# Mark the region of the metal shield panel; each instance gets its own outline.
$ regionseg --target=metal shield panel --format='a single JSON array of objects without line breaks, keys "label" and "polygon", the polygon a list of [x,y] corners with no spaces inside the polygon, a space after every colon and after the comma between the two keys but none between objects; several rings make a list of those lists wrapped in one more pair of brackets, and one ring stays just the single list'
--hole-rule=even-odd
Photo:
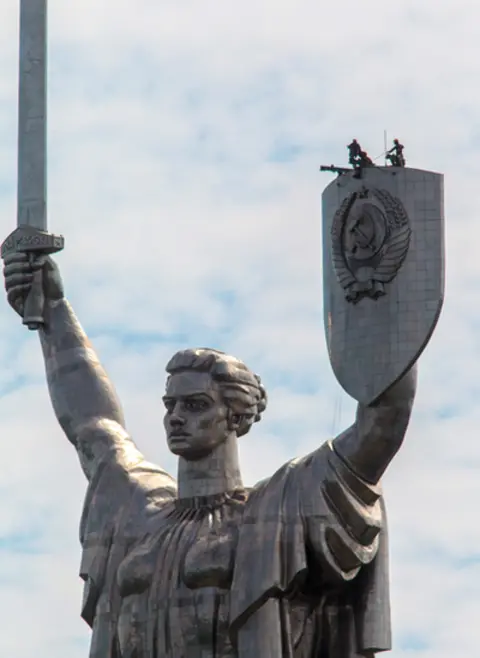
[{"label": "metal shield panel", "polygon": [[441,174],[408,168],[376,167],[364,169],[362,179],[354,178],[350,173],[340,176],[325,189],[322,199],[323,217],[324,322],[331,365],[340,385],[355,399],[365,404],[371,403],[402,376],[417,359],[427,344],[439,318],[444,296],[444,223],[443,178]]}]

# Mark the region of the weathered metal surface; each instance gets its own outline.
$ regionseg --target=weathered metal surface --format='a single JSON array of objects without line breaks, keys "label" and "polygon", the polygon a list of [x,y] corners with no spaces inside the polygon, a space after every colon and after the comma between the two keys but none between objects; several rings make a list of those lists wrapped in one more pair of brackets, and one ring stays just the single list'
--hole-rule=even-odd
[{"label": "weathered metal surface", "polygon": [[[200,654],[212,658],[276,658],[289,655],[310,658],[358,658],[391,648],[387,524],[379,479],[403,442],[415,393],[415,367],[382,397],[382,405],[368,407],[359,403],[355,423],[333,441],[321,444],[305,457],[291,460],[251,490],[244,487],[238,460],[238,446],[266,410],[267,396],[259,378],[239,360],[215,350],[189,349],[175,354],[167,365],[164,424],[168,447],[178,458],[178,480],[145,459],[125,430],[122,410],[112,385],[64,294],[59,270],[50,259],[45,262],[47,323],[40,333],[50,395],[57,418],[77,453],[89,484],[81,524],[82,561],[80,572],[85,582],[82,616],[92,627],[90,658],[175,658]],[[12,253],[6,258],[5,281],[9,304],[21,314],[20,298],[32,275],[26,254]]]},{"label": "weathered metal surface", "polygon": [[323,234],[324,318],[328,349],[332,368],[340,384],[355,399],[365,404],[371,403],[405,373],[425,348],[438,320],[444,296],[444,229],[443,178],[441,174],[414,169],[376,167],[365,170],[360,180],[347,173],[328,185],[323,194]]}]

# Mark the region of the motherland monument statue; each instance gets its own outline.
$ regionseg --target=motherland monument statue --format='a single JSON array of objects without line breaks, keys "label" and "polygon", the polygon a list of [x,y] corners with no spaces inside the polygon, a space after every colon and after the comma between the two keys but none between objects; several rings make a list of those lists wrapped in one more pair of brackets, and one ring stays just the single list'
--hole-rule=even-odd
[{"label": "motherland monument statue", "polygon": [[63,238],[48,233],[46,219],[46,126],[45,53],[46,0],[21,0],[18,227],[1,246],[8,302],[30,329],[38,330],[53,409],[66,436],[75,449],[88,484],[81,524],[82,556],[80,574],[85,583],[82,616],[92,629],[90,658],[370,658],[391,647],[387,526],[380,480],[404,440],[415,396],[417,360],[435,328],[443,298],[443,178],[438,174],[400,167],[341,168],[323,195],[324,292],[325,328],[330,360],[339,383],[359,402],[355,420],[342,434],[319,445],[311,454],[293,459],[253,488],[244,486],[239,467],[238,446],[267,408],[267,395],[259,377],[240,360],[213,349],[195,348],[176,352],[167,365],[164,423],[168,448],[179,458],[177,479],[146,460],[127,433],[122,410],[114,388],[66,297],[60,271],[50,254],[63,248]]}]

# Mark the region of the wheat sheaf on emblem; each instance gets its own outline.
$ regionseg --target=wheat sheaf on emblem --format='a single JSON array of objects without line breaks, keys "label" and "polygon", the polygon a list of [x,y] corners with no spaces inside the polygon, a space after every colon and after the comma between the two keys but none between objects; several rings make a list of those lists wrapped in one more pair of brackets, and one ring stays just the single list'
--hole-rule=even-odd
[{"label": "wheat sheaf on emblem", "polygon": [[401,201],[385,190],[363,188],[360,192],[354,192],[344,199],[334,216],[331,231],[332,242],[331,246],[332,264],[338,281],[345,291],[346,300],[355,304],[365,296],[376,299],[386,294],[385,285],[393,280],[405,259],[410,245],[411,230],[408,217]]}]

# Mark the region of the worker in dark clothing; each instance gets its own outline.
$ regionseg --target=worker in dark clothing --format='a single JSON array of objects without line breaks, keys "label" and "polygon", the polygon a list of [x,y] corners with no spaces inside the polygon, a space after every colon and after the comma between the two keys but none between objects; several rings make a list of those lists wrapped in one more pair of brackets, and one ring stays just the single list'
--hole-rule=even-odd
[{"label": "worker in dark clothing", "polygon": [[393,143],[393,147],[387,152],[386,157],[390,162],[392,166],[399,167],[405,167],[406,162],[403,154],[404,146],[400,143],[398,139],[394,139]]},{"label": "worker in dark clothing", "polygon": [[349,164],[354,167],[358,166],[361,152],[361,148],[359,144],[356,139],[352,139],[354,140],[347,146],[349,153]]},{"label": "worker in dark clothing", "polygon": [[373,161],[364,150],[360,151],[359,164],[360,167],[371,167],[375,166]]}]

